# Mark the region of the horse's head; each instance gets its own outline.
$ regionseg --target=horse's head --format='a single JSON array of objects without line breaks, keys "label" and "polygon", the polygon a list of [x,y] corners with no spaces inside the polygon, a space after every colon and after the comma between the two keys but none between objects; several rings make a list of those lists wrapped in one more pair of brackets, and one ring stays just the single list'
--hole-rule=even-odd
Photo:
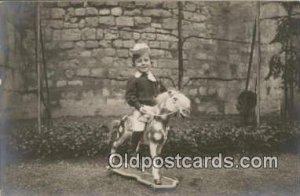
[{"label": "horse's head", "polygon": [[176,90],[168,90],[168,91],[159,95],[156,100],[157,100],[158,103],[164,103],[163,106],[166,109],[172,112],[179,112],[179,114],[183,117],[187,117],[190,115],[191,103],[190,99],[180,92]]}]

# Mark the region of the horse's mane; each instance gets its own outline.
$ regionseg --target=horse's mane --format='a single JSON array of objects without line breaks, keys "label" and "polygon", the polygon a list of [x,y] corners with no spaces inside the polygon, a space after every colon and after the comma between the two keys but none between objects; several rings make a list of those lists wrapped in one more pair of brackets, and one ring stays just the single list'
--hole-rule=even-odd
[{"label": "horse's mane", "polygon": [[170,91],[174,92],[172,93],[177,92],[178,94],[178,91],[174,89],[169,89],[169,90],[160,94],[155,98],[157,99],[155,99],[157,104],[160,104],[164,102],[169,98],[170,98],[170,94],[169,96]]},{"label": "horse's mane", "polygon": [[158,95],[157,96],[155,99],[157,104],[160,104],[166,101],[167,99],[168,97],[169,99],[169,95],[167,90],[166,92],[164,92]]}]

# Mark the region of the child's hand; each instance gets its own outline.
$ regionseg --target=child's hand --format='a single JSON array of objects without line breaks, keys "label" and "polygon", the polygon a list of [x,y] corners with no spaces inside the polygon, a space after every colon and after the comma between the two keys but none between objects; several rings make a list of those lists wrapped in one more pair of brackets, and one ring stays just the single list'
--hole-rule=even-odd
[{"label": "child's hand", "polygon": [[139,111],[142,113],[147,113],[147,111],[144,105],[140,107]]},{"label": "child's hand", "polygon": [[140,107],[139,111],[142,113],[146,114],[150,114],[150,115],[154,113],[153,109],[154,108],[150,106],[146,106],[144,105]]}]

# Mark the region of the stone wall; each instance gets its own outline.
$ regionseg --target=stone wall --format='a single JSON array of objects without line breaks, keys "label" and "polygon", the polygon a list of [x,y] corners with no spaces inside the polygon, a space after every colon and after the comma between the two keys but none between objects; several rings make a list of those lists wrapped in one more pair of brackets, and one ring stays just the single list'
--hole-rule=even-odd
[{"label": "stone wall", "polygon": [[[173,83],[177,84],[178,64],[177,35],[178,11],[177,2],[170,3],[158,2],[151,3],[138,2],[104,3],[87,2],[87,4],[81,3],[72,3],[44,4],[43,13],[43,28],[45,32],[47,54],[51,54],[48,58],[49,65],[50,81],[52,85],[51,94],[54,116],[74,114],[85,115],[117,115],[127,113],[129,108],[124,99],[126,79],[133,74],[135,70],[131,67],[130,48],[137,42],[147,42],[151,48],[154,65],[153,72],[164,79],[165,86],[174,87]],[[220,8],[227,3],[184,3],[183,13],[184,17],[183,26],[183,36],[195,35],[208,37],[215,32],[213,13],[218,13]],[[184,50],[184,60],[188,63],[189,51]],[[208,55],[206,51],[199,51],[199,55]],[[186,75],[190,74],[189,70],[185,69]],[[213,59],[215,54],[209,54]]]},{"label": "stone wall", "polygon": [[[126,80],[135,70],[131,67],[130,48],[137,42],[147,42],[152,49],[153,69],[154,73],[162,78],[167,87],[172,87],[177,84],[178,72],[177,28],[178,6],[176,2],[77,2],[42,3],[42,33],[44,40],[47,70],[51,104],[51,110],[54,117],[69,115],[81,116],[92,115],[119,115],[127,113],[130,109],[124,100]],[[245,87],[253,25],[256,14],[256,2],[183,2],[183,37],[193,36],[186,40],[183,51],[184,63],[184,86],[183,90],[192,100],[194,113],[231,114],[237,113],[235,105],[238,95]],[[271,19],[266,19],[261,22],[262,44],[262,83],[261,87],[262,113],[279,111],[281,98],[280,81],[271,80],[265,81],[263,79],[268,71],[268,58],[280,47],[268,44],[275,34],[276,22]],[[33,29],[29,26],[23,28],[24,34],[23,45],[27,48],[24,62],[32,67],[25,70],[23,75],[25,92],[22,96],[22,100],[31,100],[30,104],[36,104],[36,98],[29,93],[36,88],[36,78],[32,46],[35,35]],[[262,6],[262,17],[285,15],[282,9],[273,2]],[[254,56],[250,84],[250,90],[254,91],[255,85],[257,58]],[[30,105],[27,109],[23,107],[22,117],[33,117],[36,113],[31,111],[35,106]]]},{"label": "stone wall", "polygon": [[[29,68],[33,73],[34,67],[33,61],[30,63],[26,63],[25,59],[26,53],[25,55],[22,49],[22,41],[24,37],[24,28],[33,30],[33,14],[32,5],[25,3],[21,4],[16,2],[12,3],[5,2],[0,4],[0,52],[0,75],[1,79],[0,92],[0,119],[15,118],[21,118],[25,117],[30,118],[36,116],[36,104],[37,100],[36,96],[36,92],[29,92],[25,90],[27,89],[26,82],[26,77],[23,73]],[[30,52],[30,58],[34,58],[34,53]],[[30,47],[34,46],[31,42]],[[27,36],[27,43],[29,40]]]}]

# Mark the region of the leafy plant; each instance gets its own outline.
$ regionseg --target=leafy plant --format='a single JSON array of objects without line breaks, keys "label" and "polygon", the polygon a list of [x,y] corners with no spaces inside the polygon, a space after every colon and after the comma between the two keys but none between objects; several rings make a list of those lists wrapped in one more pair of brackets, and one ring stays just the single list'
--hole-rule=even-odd
[{"label": "leafy plant", "polygon": [[[182,155],[196,156],[215,153],[240,153],[247,152],[247,153],[292,151],[297,148],[297,142],[300,138],[300,124],[289,124],[289,126],[284,127],[281,122],[277,121],[274,123],[263,123],[260,127],[239,125],[231,123],[207,123],[199,125],[191,124],[186,127],[182,127],[176,126],[169,131],[168,139],[166,144],[162,151],[164,156],[175,155],[179,153]],[[18,153],[27,157],[50,158],[94,157],[101,155],[108,155],[110,148],[108,129],[104,126],[84,123],[71,123],[61,126],[57,126],[52,128],[42,127],[42,131],[39,133],[37,127],[33,128],[28,127],[10,132],[10,146],[14,148]],[[126,152],[128,148],[126,145],[117,150],[120,154]],[[145,153],[149,154],[149,149],[143,148]]]},{"label": "leafy plant", "polygon": [[294,7],[300,5],[298,2],[280,2],[280,3],[287,13],[287,16],[278,18],[278,25],[275,38],[271,42],[271,44],[275,43],[279,43],[281,46],[279,53],[273,55],[270,60],[269,65],[269,72],[265,79],[272,77],[276,78],[281,77],[283,82],[284,94],[284,106],[282,114],[284,119],[287,120],[292,118],[293,114],[294,91],[295,85],[300,85],[296,83],[297,79],[297,75],[299,71],[299,65],[298,67],[299,58],[298,54],[299,52],[296,47],[296,42],[299,46],[299,34],[296,27],[297,25],[297,20],[292,17]]}]

